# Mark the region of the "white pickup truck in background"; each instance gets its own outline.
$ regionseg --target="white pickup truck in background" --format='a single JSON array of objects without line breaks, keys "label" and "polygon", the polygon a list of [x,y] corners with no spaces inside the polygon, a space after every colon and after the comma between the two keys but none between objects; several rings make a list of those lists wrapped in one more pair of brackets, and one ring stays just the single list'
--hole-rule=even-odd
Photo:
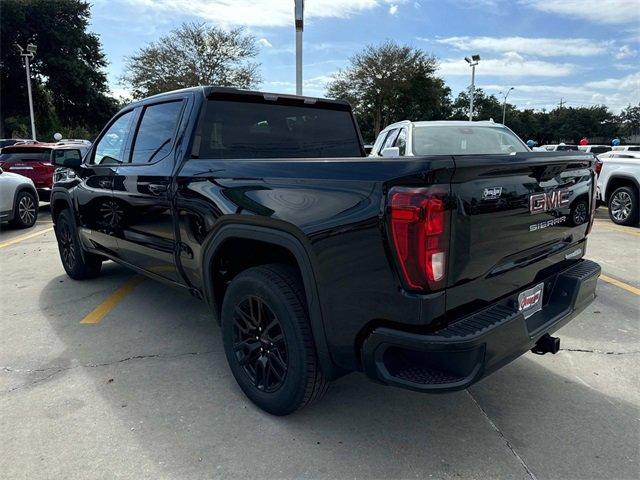
[{"label": "white pickup truck in background", "polygon": [[618,151],[614,150],[597,156],[600,163],[596,168],[599,172],[596,196],[598,202],[607,206],[611,220],[616,224],[625,225],[637,225],[639,220],[640,164],[640,152],[628,151]]}]

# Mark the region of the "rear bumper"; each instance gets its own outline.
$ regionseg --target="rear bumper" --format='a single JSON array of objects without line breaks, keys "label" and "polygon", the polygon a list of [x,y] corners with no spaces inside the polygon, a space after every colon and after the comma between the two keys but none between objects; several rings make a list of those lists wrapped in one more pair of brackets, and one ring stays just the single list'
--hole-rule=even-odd
[{"label": "rear bumper", "polygon": [[507,297],[475,314],[461,319],[438,331],[427,334],[411,333],[384,327],[375,328],[365,340],[362,349],[362,363],[366,374],[371,378],[386,384],[423,392],[443,392],[464,389],[530,350],[543,335],[552,333],[566,324],[593,301],[600,269],[597,263],[584,259],[569,268],[536,283],[545,282],[543,309],[526,319],[523,314],[517,311],[517,294]]}]

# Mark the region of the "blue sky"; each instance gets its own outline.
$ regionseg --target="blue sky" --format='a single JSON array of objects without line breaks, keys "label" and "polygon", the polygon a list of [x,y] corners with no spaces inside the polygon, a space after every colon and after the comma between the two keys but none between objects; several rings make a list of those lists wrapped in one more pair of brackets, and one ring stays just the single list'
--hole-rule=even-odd
[{"label": "blue sky", "polygon": [[[336,70],[347,65],[348,58],[367,44],[377,44],[388,39],[421,48],[440,59],[439,73],[456,94],[470,83],[470,70],[462,58],[475,52],[483,57],[476,71],[477,85],[494,94],[513,86],[509,101],[521,108],[552,109],[562,98],[568,106],[606,104],[615,111],[640,101],[640,0],[305,0],[304,62],[304,95],[323,96],[327,82]],[[243,26],[259,40],[263,82],[259,88],[268,91],[291,93],[295,92],[293,8],[294,0],[93,0],[91,29],[99,35],[109,62],[108,75],[112,92],[127,93],[123,86],[118,84],[125,58],[147,43],[155,40],[186,21],[203,21],[226,27]]]}]

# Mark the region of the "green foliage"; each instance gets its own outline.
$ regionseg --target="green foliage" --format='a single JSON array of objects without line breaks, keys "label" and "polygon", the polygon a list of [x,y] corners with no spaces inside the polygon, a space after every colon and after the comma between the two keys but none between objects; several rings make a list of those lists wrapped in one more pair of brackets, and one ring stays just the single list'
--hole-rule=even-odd
[{"label": "green foliage", "polygon": [[48,141],[59,125],[82,125],[89,131],[96,132],[112,116],[116,108],[116,102],[109,96],[106,76],[103,70],[107,64],[97,36],[87,31],[90,15],[90,4],[82,0],[2,0],[2,13],[0,17],[0,72],[3,82],[0,98],[2,109],[0,120],[4,137],[16,130],[15,118],[25,118],[29,133],[28,104],[25,70],[15,43],[25,46],[29,42],[37,44],[37,52],[31,63],[37,137]]},{"label": "green foliage", "polygon": [[241,88],[249,88],[260,83],[259,64],[250,61],[259,53],[255,37],[245,33],[242,28],[227,30],[202,23],[185,23],[167,35],[141,49],[127,60],[122,82],[130,87],[134,98],[141,98],[159,93],[182,88],[204,85],[231,86]]},{"label": "green foliage", "polygon": [[391,123],[405,119],[426,120],[445,118],[449,115],[450,101],[450,90],[435,73],[437,69],[437,59],[418,49],[389,41],[379,46],[369,45],[349,59],[349,67],[336,73],[327,87],[327,96],[349,100],[357,117],[365,141],[373,141],[381,129]]}]

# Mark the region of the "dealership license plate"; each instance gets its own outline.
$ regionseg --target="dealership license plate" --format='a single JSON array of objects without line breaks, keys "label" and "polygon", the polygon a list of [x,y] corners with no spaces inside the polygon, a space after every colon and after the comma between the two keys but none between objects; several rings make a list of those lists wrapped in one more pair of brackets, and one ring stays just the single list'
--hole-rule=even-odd
[{"label": "dealership license plate", "polygon": [[541,283],[532,288],[524,291],[519,294],[518,299],[519,311],[523,312],[525,319],[542,309],[544,285],[544,283]]}]

